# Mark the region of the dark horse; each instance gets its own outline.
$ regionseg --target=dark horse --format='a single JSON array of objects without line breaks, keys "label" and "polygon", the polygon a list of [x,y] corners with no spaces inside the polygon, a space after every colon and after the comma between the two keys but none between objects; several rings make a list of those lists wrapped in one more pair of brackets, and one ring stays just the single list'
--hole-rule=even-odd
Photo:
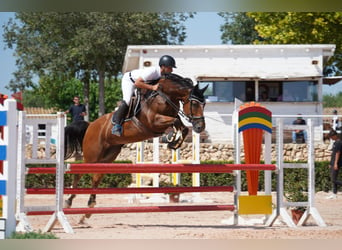
[{"label": "dark horse", "polygon": [[[89,123],[83,121],[78,123],[73,123],[65,128],[65,154],[66,158],[70,157],[78,150],[82,147],[84,163],[110,163],[114,161],[119,154],[124,144],[141,141],[162,135],[168,128],[173,127],[175,131],[180,131],[181,136],[173,137],[169,143],[170,148],[179,148],[188,132],[188,128],[181,122],[180,116],[184,116],[192,124],[194,132],[201,133],[205,128],[205,121],[203,116],[205,103],[204,92],[207,87],[200,89],[198,85],[194,86],[190,78],[184,78],[175,74],[167,74],[162,76],[159,82],[160,89],[142,98],[139,110],[134,116],[126,120],[123,125],[123,134],[119,137],[111,134],[112,125],[111,120],[113,113],[109,113],[102,116],[93,122]],[[102,178],[103,174],[94,174],[92,180],[92,188],[97,188]],[[96,195],[91,193],[88,203],[88,207],[94,207],[96,203]],[[82,175],[75,175],[72,187],[76,188]],[[76,195],[71,195],[66,202],[66,207],[71,207],[73,199]],[[89,218],[90,214],[88,214],[79,221],[82,223],[85,217]],[[180,111],[180,102],[184,106]]]}]

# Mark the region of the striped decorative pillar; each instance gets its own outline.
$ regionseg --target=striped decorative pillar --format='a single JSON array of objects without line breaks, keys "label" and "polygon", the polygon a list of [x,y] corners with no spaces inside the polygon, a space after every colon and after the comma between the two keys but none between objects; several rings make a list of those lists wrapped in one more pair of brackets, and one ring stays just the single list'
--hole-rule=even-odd
[{"label": "striped decorative pillar", "polygon": [[[272,134],[272,113],[267,109],[259,104],[260,103],[251,102],[240,106],[239,115],[239,132],[243,132],[243,138],[245,157],[245,164],[256,164],[260,163],[261,152],[262,148],[262,141],[264,130]],[[259,170],[249,170],[246,171],[248,190],[249,195],[257,195],[258,188]]]}]

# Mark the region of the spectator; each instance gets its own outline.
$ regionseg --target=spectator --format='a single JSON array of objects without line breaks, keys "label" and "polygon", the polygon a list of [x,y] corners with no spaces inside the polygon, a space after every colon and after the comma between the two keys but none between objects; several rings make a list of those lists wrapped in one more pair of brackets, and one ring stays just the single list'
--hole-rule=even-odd
[{"label": "spectator", "polygon": [[84,120],[84,116],[87,116],[86,109],[85,105],[81,104],[78,96],[74,96],[73,100],[74,104],[70,106],[68,110],[64,112],[67,113],[65,114],[70,113],[72,117],[72,122],[78,121],[80,120]]},{"label": "spectator", "polygon": [[[303,143],[307,141],[307,134],[305,130],[295,130],[293,131],[292,132],[292,143],[296,143],[299,140],[303,141],[301,142]],[[299,113],[297,119],[293,121],[293,125],[306,125],[306,121],[301,117],[301,113],[300,115]]]},{"label": "spectator", "polygon": [[341,124],[339,119],[337,110],[333,110],[333,113],[334,117],[333,115],[332,125],[332,129],[336,131],[336,130],[340,130],[341,128]]},{"label": "spectator", "polygon": [[331,174],[331,178],[332,184],[333,194],[330,196],[326,198],[329,199],[336,199],[337,197],[337,192],[338,186],[342,186],[342,181],[338,180],[337,179],[339,172],[339,170],[342,165],[342,159],[341,155],[342,147],[342,140],[341,142],[340,137],[338,134],[335,130],[331,130],[329,133],[329,137],[335,142],[333,144],[331,158],[329,166]]},{"label": "spectator", "polygon": [[260,101],[270,101],[270,99],[269,99],[267,91],[263,91],[261,94],[260,99]]}]

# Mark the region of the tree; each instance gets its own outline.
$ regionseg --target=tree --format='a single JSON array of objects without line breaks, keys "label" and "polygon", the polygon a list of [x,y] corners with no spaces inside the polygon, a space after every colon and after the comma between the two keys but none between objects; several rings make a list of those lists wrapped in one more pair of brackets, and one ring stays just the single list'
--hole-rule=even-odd
[{"label": "tree", "polygon": [[328,74],[342,75],[342,35],[341,31],[342,25],[342,12],[272,12],[251,12],[246,14],[255,20],[255,28],[260,36],[264,39],[261,41],[256,40],[255,43],[274,44],[336,44],[335,56],[331,58],[327,65],[328,69],[324,72]]},{"label": "tree", "polygon": [[334,95],[330,94],[331,95],[324,95],[323,98],[323,103],[324,107],[342,107],[342,92],[339,92]]},{"label": "tree", "polygon": [[16,13],[16,20],[10,20],[4,27],[4,38],[9,48],[15,47],[18,68],[15,80],[11,82],[10,87],[12,91],[21,90],[33,85],[32,78],[35,74],[41,79],[64,79],[59,84],[75,77],[83,82],[85,101],[89,100],[89,85],[91,81],[99,82],[99,116],[103,115],[105,111],[105,94],[104,89],[105,79],[117,78],[120,73],[127,45],[132,44],[179,44],[183,42],[186,36],[183,23],[188,17],[193,17],[192,13],[187,14],[181,13],[128,13],[80,12],[59,13],[51,12],[44,12],[40,13]]},{"label": "tree", "polygon": [[224,18],[224,24],[220,26],[220,31],[222,32],[221,39],[224,44],[230,43],[235,44],[252,44],[256,40],[262,39],[258,36],[258,32],[254,29],[255,23],[254,19],[250,17],[244,12],[220,12],[219,15]]}]

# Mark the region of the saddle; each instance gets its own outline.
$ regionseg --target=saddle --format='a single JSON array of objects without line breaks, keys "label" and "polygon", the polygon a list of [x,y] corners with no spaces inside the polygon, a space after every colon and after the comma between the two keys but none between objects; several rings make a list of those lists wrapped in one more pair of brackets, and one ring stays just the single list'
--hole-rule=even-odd
[{"label": "saddle", "polygon": [[141,109],[141,102],[144,100],[146,100],[152,96],[153,92],[154,91],[143,89],[136,89],[133,94],[129,104],[129,108],[126,116],[125,119],[126,120],[132,119],[134,117],[138,115]]}]

